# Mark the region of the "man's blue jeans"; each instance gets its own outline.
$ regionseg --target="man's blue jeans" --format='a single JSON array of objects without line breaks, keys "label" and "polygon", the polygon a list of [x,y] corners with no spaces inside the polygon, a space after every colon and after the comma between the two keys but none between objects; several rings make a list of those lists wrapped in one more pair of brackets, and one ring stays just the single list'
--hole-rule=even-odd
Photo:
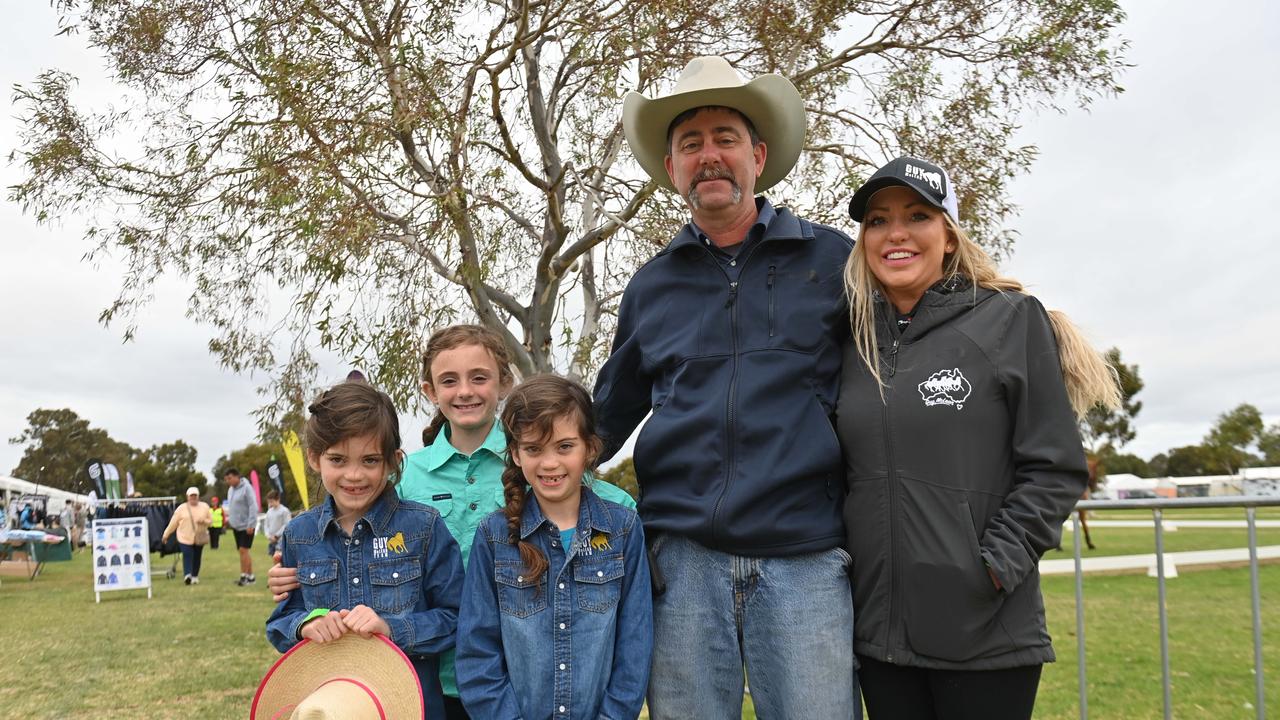
[{"label": "man's blue jeans", "polygon": [[662,534],[650,541],[656,564],[666,584],[666,592],[654,600],[654,649],[648,704],[652,720],[724,720],[741,718],[745,671],[758,718],[768,719],[847,720],[862,717],[853,654],[853,608],[847,570],[850,560],[843,548],[792,557],[752,558],[717,552],[680,536]]}]

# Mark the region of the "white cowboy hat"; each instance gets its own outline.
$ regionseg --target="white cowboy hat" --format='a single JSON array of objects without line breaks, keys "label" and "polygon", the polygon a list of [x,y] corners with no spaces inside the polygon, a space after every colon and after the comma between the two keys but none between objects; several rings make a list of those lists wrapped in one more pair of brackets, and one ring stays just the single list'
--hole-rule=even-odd
[{"label": "white cowboy hat", "polygon": [[803,100],[792,82],[779,74],[763,74],[745,83],[737,72],[723,57],[705,56],[695,58],[686,65],[671,94],[652,99],[632,90],[624,99],[623,130],[633,154],[647,173],[662,186],[679,194],[672,184],[664,165],[668,150],[667,134],[671,121],[683,111],[702,106],[723,106],[737,110],[749,118],[768,149],[765,167],[756,182],[755,192],[763,192],[783,179],[795,164],[803,147],[806,119]]},{"label": "white cowboy hat", "polygon": [[282,656],[268,671],[259,685],[251,707],[250,720],[394,720],[400,718],[420,718],[424,716],[424,700],[417,674],[408,657],[386,637],[379,635],[364,639],[355,633],[347,633],[337,640],[324,643],[315,643],[305,639]]}]

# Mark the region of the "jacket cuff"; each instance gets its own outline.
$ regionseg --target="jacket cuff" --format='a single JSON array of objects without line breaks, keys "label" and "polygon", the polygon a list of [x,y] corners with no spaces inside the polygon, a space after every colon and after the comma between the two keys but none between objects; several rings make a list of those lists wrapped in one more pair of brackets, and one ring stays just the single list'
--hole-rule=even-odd
[{"label": "jacket cuff", "polygon": [[401,617],[383,617],[390,630],[391,640],[400,648],[405,649],[413,647],[414,643],[414,639],[413,624],[408,619]]}]

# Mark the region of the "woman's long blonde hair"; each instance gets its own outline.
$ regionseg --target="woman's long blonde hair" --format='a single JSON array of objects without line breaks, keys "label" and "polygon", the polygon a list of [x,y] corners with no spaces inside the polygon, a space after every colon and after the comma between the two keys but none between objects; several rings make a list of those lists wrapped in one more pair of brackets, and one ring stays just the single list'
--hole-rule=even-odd
[{"label": "woman's long blonde hair", "polygon": [[[1117,372],[1090,344],[1079,329],[1065,313],[1049,310],[1050,321],[1057,342],[1064,381],[1071,406],[1078,417],[1083,417],[1094,404],[1119,410],[1121,398]],[[884,294],[883,288],[872,272],[866,260],[863,222],[859,228],[858,239],[845,266],[844,279],[848,299],[853,340],[859,356],[880,386],[882,399],[884,384],[880,371],[880,361],[876,333],[876,294]],[[957,249],[945,256],[943,266],[943,279],[951,280],[958,276],[969,279],[975,286],[996,291],[1029,294],[1018,280],[999,275],[996,263],[946,212],[940,212]]]}]

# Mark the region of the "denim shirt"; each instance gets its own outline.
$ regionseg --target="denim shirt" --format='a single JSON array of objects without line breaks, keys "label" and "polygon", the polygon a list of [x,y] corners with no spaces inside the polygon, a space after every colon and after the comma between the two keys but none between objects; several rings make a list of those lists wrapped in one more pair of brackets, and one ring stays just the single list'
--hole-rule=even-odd
[{"label": "denim shirt", "polygon": [[266,623],[268,641],[282,653],[300,642],[299,630],[310,611],[318,608],[349,609],[362,604],[371,608],[388,624],[391,640],[409,656],[420,677],[429,717],[442,712],[436,655],[454,647],[463,574],[459,550],[438,512],[429,507],[400,499],[394,489],[388,486],[348,535],[338,526],[332,498],[291,520],[280,539],[283,566],[297,568],[301,587],[275,608]]},{"label": "denim shirt", "polygon": [[491,719],[634,718],[640,713],[648,681],[652,651],[652,598],[642,527],[634,511],[601,499],[584,486],[573,544],[567,549],[562,546],[558,528],[544,516],[538,504],[530,495],[521,518],[521,538],[536,545],[547,557],[550,567],[535,583],[528,580],[517,546],[510,542],[506,516],[500,511],[489,515],[477,530],[466,577],[457,651],[457,680],[462,699],[471,717]]}]

